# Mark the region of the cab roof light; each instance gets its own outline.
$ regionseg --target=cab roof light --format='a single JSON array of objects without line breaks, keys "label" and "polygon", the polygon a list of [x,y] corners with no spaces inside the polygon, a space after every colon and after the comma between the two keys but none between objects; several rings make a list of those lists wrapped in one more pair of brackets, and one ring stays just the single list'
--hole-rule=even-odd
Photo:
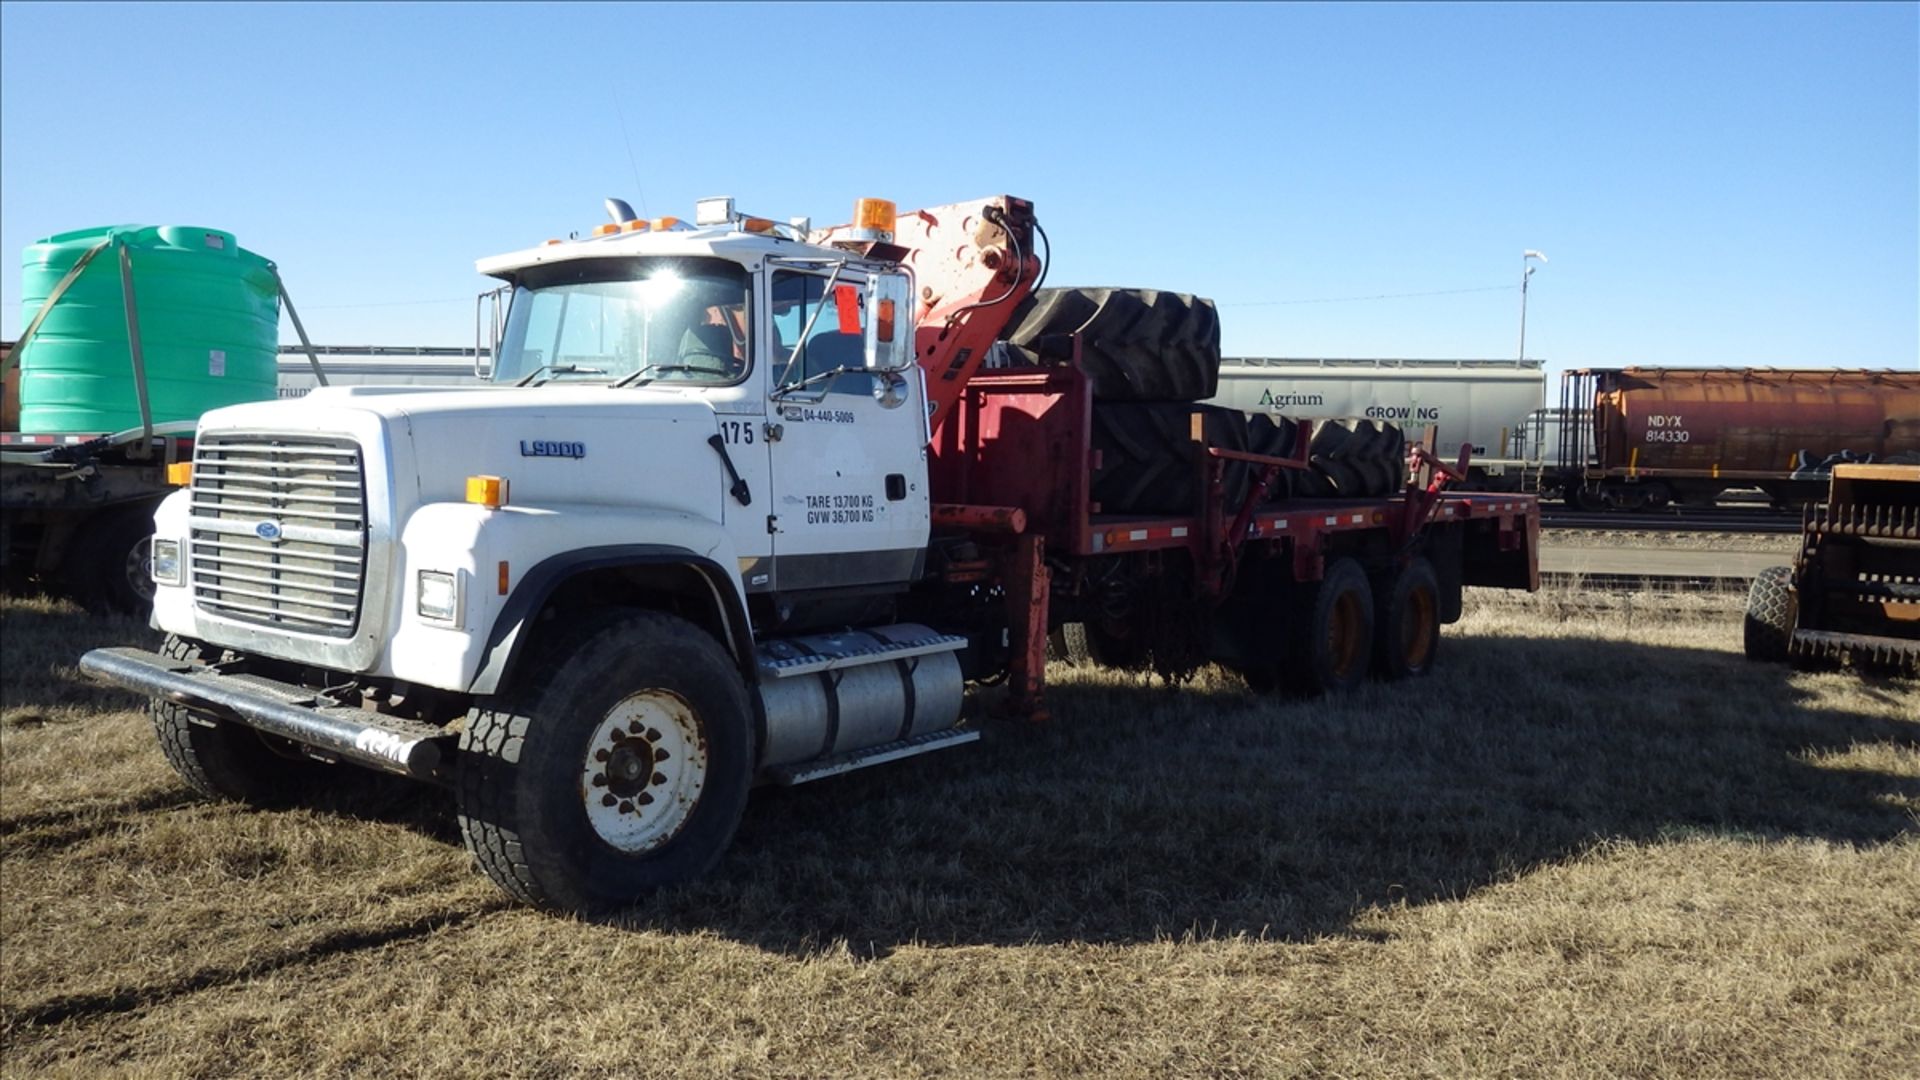
[{"label": "cab roof light", "polygon": [[740,223],[742,229],[747,232],[758,234],[767,234],[773,232],[775,224],[772,220],[755,217],[745,217]]},{"label": "cab roof light", "polygon": [[652,223],[651,228],[656,231],[671,230],[683,224],[679,217],[665,216],[655,219]]},{"label": "cab roof light", "polygon": [[612,223],[604,223],[595,227],[592,232],[593,236],[598,237],[610,235],[618,232],[622,229],[620,225]]},{"label": "cab roof light", "polygon": [[649,230],[650,227],[649,222],[643,219],[636,219],[625,222],[622,227],[624,232],[643,232]]},{"label": "cab roof light", "polygon": [[489,509],[498,509],[508,503],[509,483],[507,479],[498,476],[486,475],[475,475],[466,478],[465,502],[483,506]]},{"label": "cab roof light", "polygon": [[890,244],[894,240],[897,215],[896,204],[889,200],[874,198],[857,199],[852,226],[849,231],[849,239],[862,242],[871,241]]}]

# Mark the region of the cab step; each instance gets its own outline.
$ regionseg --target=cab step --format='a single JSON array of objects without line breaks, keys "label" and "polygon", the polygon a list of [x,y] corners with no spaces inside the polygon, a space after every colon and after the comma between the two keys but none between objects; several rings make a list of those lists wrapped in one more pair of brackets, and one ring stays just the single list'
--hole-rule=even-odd
[{"label": "cab step", "polygon": [[784,786],[792,786],[938,750],[959,746],[979,740],[981,731],[973,729],[950,729],[871,747],[836,757],[774,767],[767,770],[768,777]]}]

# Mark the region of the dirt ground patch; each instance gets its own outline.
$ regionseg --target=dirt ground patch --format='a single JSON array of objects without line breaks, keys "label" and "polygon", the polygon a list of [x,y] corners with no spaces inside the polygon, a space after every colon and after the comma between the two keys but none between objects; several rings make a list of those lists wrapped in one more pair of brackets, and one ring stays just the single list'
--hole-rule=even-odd
[{"label": "dirt ground patch", "polygon": [[294,810],[258,811],[194,800],[165,767],[134,699],[81,683],[71,665],[85,647],[152,639],[144,627],[38,602],[0,601],[0,1072],[8,1076],[1460,1076],[1912,1077],[1920,1062],[1920,683],[1752,665],[1738,654],[1739,597],[1476,595],[1444,641],[1439,675],[1320,703],[1263,700],[1219,673],[1175,691],[1146,678],[1056,667],[1051,725],[992,723],[978,746],[755,798],[735,846],[713,875],[615,920],[564,921],[508,905],[470,867],[441,793],[348,773],[332,792]]}]

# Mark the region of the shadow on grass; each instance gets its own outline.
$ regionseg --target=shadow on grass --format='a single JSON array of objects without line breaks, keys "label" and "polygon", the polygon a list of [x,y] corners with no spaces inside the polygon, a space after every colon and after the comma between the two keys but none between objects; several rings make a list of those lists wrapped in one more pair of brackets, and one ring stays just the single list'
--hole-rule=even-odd
[{"label": "shadow on grass", "polygon": [[[980,747],[757,797],[729,854],[704,881],[661,896],[619,921],[636,928],[712,931],[780,952],[815,950],[843,938],[856,954],[882,953],[902,943],[1132,942],[1185,935],[1301,938],[1350,932],[1355,911],[1369,905],[1454,899],[1538,865],[1572,858],[1602,841],[1718,835],[1757,840],[1803,837],[1870,846],[1915,833],[1920,780],[1817,765],[1809,757],[1863,743],[1920,747],[1920,717],[1908,724],[1814,705],[1790,683],[1790,672],[1721,652],[1585,640],[1482,637],[1449,642],[1443,675],[1328,702],[1280,703],[1247,695],[1222,680],[1186,691],[1084,678],[1054,688],[1055,723],[1045,727],[994,726]],[[1867,681],[1858,692],[1920,702],[1920,685]]]},{"label": "shadow on grass", "polygon": [[73,605],[44,598],[0,598],[0,711],[5,729],[30,729],[51,723],[49,714],[68,708],[119,710],[142,708],[145,703],[136,695],[91,681],[77,672],[80,655],[93,648],[128,645],[155,649],[162,637],[136,618],[90,616]]},{"label": "shadow on grass", "polygon": [[[1815,701],[1783,668],[1757,665],[1725,652],[1588,639],[1479,636],[1447,640],[1439,676],[1326,701],[1290,702],[1254,697],[1223,677],[1178,690],[1098,673],[1065,676],[1051,690],[1055,721],[1041,727],[994,722],[978,745],[797,788],[758,791],[731,849],[701,882],[664,892],[610,922],[636,930],[715,933],[777,952],[806,954],[845,942],[857,954],[883,954],[905,943],[1125,942],[1248,934],[1293,939],[1352,933],[1355,912],[1374,905],[1454,899],[1541,865],[1575,858],[1599,842],[1710,834],[1757,840],[1800,837],[1871,846],[1915,834],[1920,780],[1815,762],[1860,743],[1920,747],[1920,726],[1819,703],[1834,700],[1895,711],[1920,697],[1920,683],[1865,680]],[[460,842],[446,796],[386,777],[345,773],[310,809],[400,825],[452,845]],[[63,845],[112,825],[111,812],[93,820],[12,821],[10,846]]]}]

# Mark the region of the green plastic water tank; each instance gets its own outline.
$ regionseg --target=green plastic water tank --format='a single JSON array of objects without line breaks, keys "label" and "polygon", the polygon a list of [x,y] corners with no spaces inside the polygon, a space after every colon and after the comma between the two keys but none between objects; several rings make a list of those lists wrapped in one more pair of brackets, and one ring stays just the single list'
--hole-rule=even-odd
[{"label": "green plastic water tank", "polygon": [[[211,408],[276,397],[279,295],[271,262],[239,247],[230,232],[183,226],[117,226],[56,234],[24,249],[21,326],[29,325],[59,281],[87,251],[103,240],[116,240],[128,247],[152,422],[195,419]],[[100,251],[57,302],[21,353],[20,428],[25,432],[110,434],[142,425],[129,343],[118,251],[111,245]]]}]

